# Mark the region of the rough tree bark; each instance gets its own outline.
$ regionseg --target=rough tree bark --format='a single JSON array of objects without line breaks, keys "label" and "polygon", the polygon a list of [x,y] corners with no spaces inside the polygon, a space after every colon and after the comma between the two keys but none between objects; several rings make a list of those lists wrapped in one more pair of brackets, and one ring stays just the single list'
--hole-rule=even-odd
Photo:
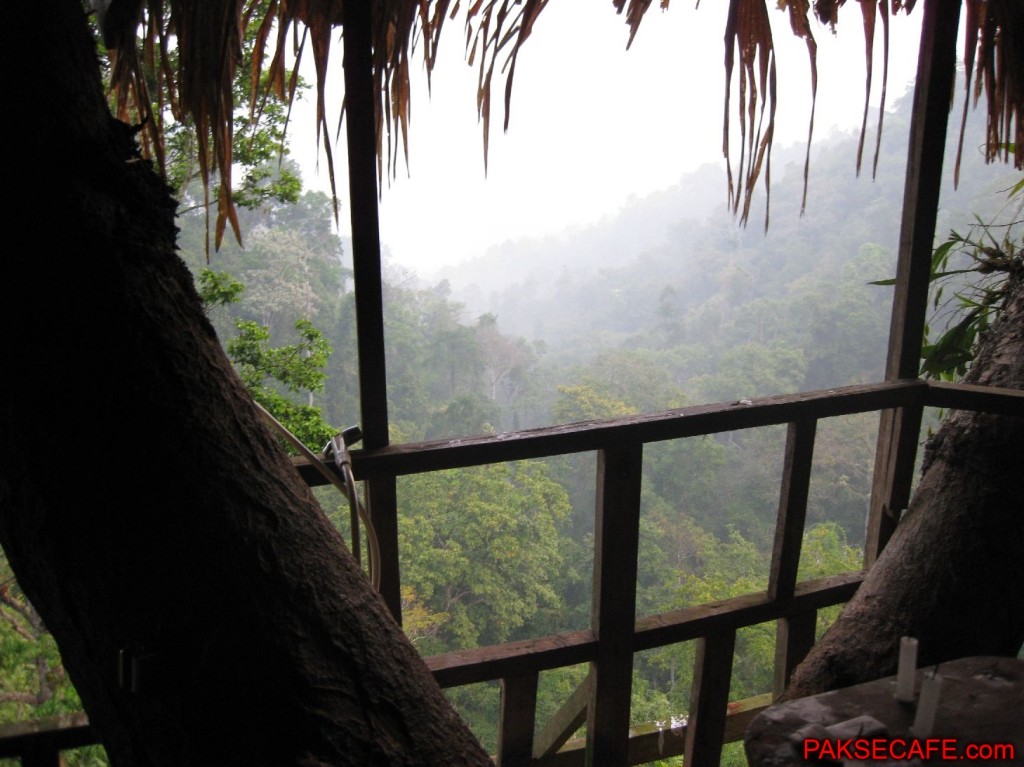
[{"label": "rough tree bark", "polygon": [[[0,383],[0,540],[23,587],[58,641],[66,666],[115,765],[477,765],[490,761],[453,710],[258,417],[203,315],[188,273],[174,252],[174,204],[152,170],[135,156],[131,131],[111,119],[103,101],[94,48],[79,0],[52,0],[12,5],[5,32],[7,119],[17,130],[5,163],[7,240],[0,297],[6,356]],[[124,649],[138,661],[137,691],[118,683],[118,658]]]},{"label": "rough tree bark", "polygon": [[[795,671],[786,697],[798,697],[895,674],[900,636],[916,636],[920,641],[919,663],[923,666],[969,655],[1017,655],[1024,639],[1024,494],[1024,419],[954,410],[927,445],[922,477],[909,507],[892,538],[839,619]],[[1024,274],[1010,278],[1005,308],[983,340],[966,382],[1017,389],[1024,388]]]}]

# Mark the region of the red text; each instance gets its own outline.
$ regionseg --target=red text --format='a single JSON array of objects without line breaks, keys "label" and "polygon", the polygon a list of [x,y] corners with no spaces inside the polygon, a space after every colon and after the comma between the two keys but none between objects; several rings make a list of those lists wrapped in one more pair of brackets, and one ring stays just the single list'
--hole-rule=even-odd
[{"label": "red text", "polygon": [[955,738],[927,738],[923,739],[877,738],[824,739],[809,738],[803,741],[803,759],[810,761],[902,761],[914,759],[952,761],[982,761],[995,760],[1006,761],[1016,758],[1015,747],[1012,743],[965,743]]}]

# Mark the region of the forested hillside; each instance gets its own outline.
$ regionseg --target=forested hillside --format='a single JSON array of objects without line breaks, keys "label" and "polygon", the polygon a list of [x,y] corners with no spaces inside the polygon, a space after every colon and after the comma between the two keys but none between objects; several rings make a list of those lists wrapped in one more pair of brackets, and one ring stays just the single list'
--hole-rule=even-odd
[{"label": "forested hillside", "polygon": [[[815,145],[806,215],[801,216],[802,149],[777,152],[770,231],[739,227],[724,207],[724,174],[714,165],[682,178],[677,187],[629,203],[618,217],[544,241],[513,241],[432,279],[389,265],[384,298],[392,441],[443,439],[877,380],[882,378],[891,289],[869,284],[894,274],[909,103],[905,98],[887,117],[877,180],[855,177],[856,136],[834,136]],[[426,655],[583,627],[589,624],[595,457],[589,454],[405,478],[398,483],[406,629]],[[245,248],[228,241],[209,265],[245,285],[238,301],[210,309],[216,328],[237,361],[262,360],[257,382],[340,429],[359,421],[354,315],[349,250],[334,228],[331,201],[321,193],[305,192],[294,205],[269,197],[241,214]],[[775,428],[656,444],[645,452],[638,610],[647,614],[766,588],[785,432]],[[819,428],[801,578],[859,568],[877,418],[869,415],[826,420]],[[0,722],[74,708],[77,704],[59,670],[59,660],[1,571]],[[638,722],[686,713],[694,648],[682,645],[637,656],[633,715]],[[939,233],[995,211],[1009,182],[1002,168],[985,168],[972,152],[979,126],[973,119],[959,193],[948,182]],[[774,641],[770,626],[740,631],[732,696],[739,699],[770,690]],[[494,747],[497,687],[475,686],[450,693],[488,747]],[[206,267],[204,214],[196,209],[180,216],[182,255],[198,275]],[[586,672],[582,667],[542,675],[539,720],[554,712]],[[267,361],[310,359],[326,376],[283,386]],[[305,319],[331,350],[323,365],[313,358]],[[339,521],[347,516],[339,499],[325,492],[322,503]]]},{"label": "forested hillside", "polygon": [[[630,203],[618,217],[545,241],[515,241],[431,279],[392,265],[385,274],[385,314],[393,441],[449,438],[875,380],[882,378],[891,289],[870,283],[893,275],[901,206],[908,100],[888,116],[876,180],[855,174],[856,136],[836,135],[815,148],[807,213],[801,217],[802,159],[799,147],[779,153],[770,231],[738,227],[725,208],[721,170],[711,166],[681,180],[679,186]],[[400,479],[402,566],[408,628],[425,654],[522,638],[588,625],[595,458],[583,455]],[[648,613],[764,589],[784,442],[781,428],[651,445],[645,455],[639,610]],[[286,343],[295,316],[309,316],[333,344],[325,390],[312,398],[338,428],[357,421],[353,324],[345,245],[329,233],[327,199],[308,193],[300,210],[259,212],[244,254],[230,246],[215,261],[249,286],[240,315],[270,325],[276,342]],[[877,418],[871,414],[824,421],[819,428],[802,578],[859,568]],[[637,656],[634,715],[638,721],[686,712],[692,648],[683,646]],[[1002,204],[1008,175],[977,161],[970,133],[960,190],[948,183],[939,234],[990,214]],[[768,628],[741,632],[733,695],[740,698],[769,690],[774,637]],[[497,688],[482,686],[450,692],[488,743],[496,725]],[[541,711],[554,711],[585,671],[544,675]],[[272,268],[259,255],[270,247],[279,256]]]}]

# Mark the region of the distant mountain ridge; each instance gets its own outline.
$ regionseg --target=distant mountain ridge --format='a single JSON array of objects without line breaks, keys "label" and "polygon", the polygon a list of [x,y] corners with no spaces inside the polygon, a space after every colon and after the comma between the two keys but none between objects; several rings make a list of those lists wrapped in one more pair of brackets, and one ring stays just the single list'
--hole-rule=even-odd
[{"label": "distant mountain ridge", "polygon": [[[865,142],[863,167],[858,177],[855,168],[858,134],[845,131],[814,141],[806,213],[801,216],[804,146],[777,147],[772,157],[771,226],[763,233],[763,189],[753,198],[750,225],[741,228],[727,208],[725,167],[710,163],[682,177],[677,185],[628,202],[618,214],[545,238],[527,238],[507,241],[472,260],[440,270],[429,279],[432,284],[444,279],[450,283],[453,299],[465,303],[467,321],[487,312],[498,316],[504,330],[536,339],[553,327],[545,318],[559,313],[555,305],[566,300],[566,289],[571,283],[578,299],[582,282],[607,280],[609,270],[626,284],[653,270],[663,271],[666,285],[677,279],[688,283],[718,274],[724,260],[748,270],[754,258],[770,282],[783,273],[796,280],[801,273],[814,270],[800,255],[815,252],[826,258],[847,258],[866,242],[895,251],[898,238],[911,99],[904,96],[887,112],[876,179],[870,178],[875,136],[870,130]],[[970,213],[992,205],[990,194],[1010,172],[1004,166],[988,166],[969,148],[983,143],[984,115],[973,110],[969,118],[959,192],[953,192],[952,175],[958,107],[954,105],[951,116],[951,138],[944,169],[943,199],[937,234],[944,237],[950,226],[970,219]],[[544,337],[545,342],[559,343],[558,337]],[[649,294],[641,303],[656,299]]]}]

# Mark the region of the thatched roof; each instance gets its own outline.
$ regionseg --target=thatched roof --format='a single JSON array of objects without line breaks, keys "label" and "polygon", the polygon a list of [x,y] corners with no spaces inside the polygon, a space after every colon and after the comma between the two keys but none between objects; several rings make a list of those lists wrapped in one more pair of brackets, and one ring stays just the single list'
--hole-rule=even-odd
[{"label": "thatched roof", "polygon": [[[331,164],[325,88],[328,54],[344,30],[344,0],[142,0],[114,0],[102,21],[107,46],[117,49],[112,80],[120,109],[146,120],[145,146],[161,161],[163,111],[180,118],[190,114],[198,131],[200,168],[205,181],[215,170],[221,180],[217,222],[218,244],[228,223],[239,233],[231,198],[231,116],[234,110],[232,84],[240,56],[243,31],[257,28],[257,55],[252,72],[252,104],[258,109],[263,71],[279,98],[292,99],[297,79],[285,69],[287,55],[312,55],[317,73],[317,130]],[[412,59],[421,57],[429,77],[443,33],[449,39],[459,27],[468,63],[478,69],[477,108],[483,131],[485,159],[491,124],[493,87],[500,85],[504,127],[508,128],[516,63],[548,0],[473,0],[464,6],[457,0],[374,0],[372,29],[379,167],[393,173],[399,154],[407,151]],[[762,175],[768,188],[775,113],[777,76],[768,0],[730,0],[725,32],[724,59],[728,85],[724,98],[723,152],[727,160],[731,206],[744,221],[749,214],[752,192]],[[1018,0],[965,0],[967,32],[964,55],[975,100],[984,92],[988,112],[987,159],[1013,159],[1017,168],[1024,166],[1024,4]],[[818,86],[812,14],[831,28],[853,13],[839,0],[801,0],[773,0],[770,4],[788,15],[792,33],[806,42],[813,100]],[[916,0],[859,0],[860,18],[864,30],[867,84],[870,91],[874,45],[879,38],[887,62],[890,16],[912,11]],[[610,0],[625,20],[624,43],[630,45],[653,0]],[[739,122],[739,149],[730,145],[730,122]],[[881,133],[887,71],[883,67],[879,127]],[[143,71],[148,71],[157,92],[149,93]],[[869,110],[866,94],[861,149]],[[813,106],[808,131],[808,157],[814,117]]]}]

